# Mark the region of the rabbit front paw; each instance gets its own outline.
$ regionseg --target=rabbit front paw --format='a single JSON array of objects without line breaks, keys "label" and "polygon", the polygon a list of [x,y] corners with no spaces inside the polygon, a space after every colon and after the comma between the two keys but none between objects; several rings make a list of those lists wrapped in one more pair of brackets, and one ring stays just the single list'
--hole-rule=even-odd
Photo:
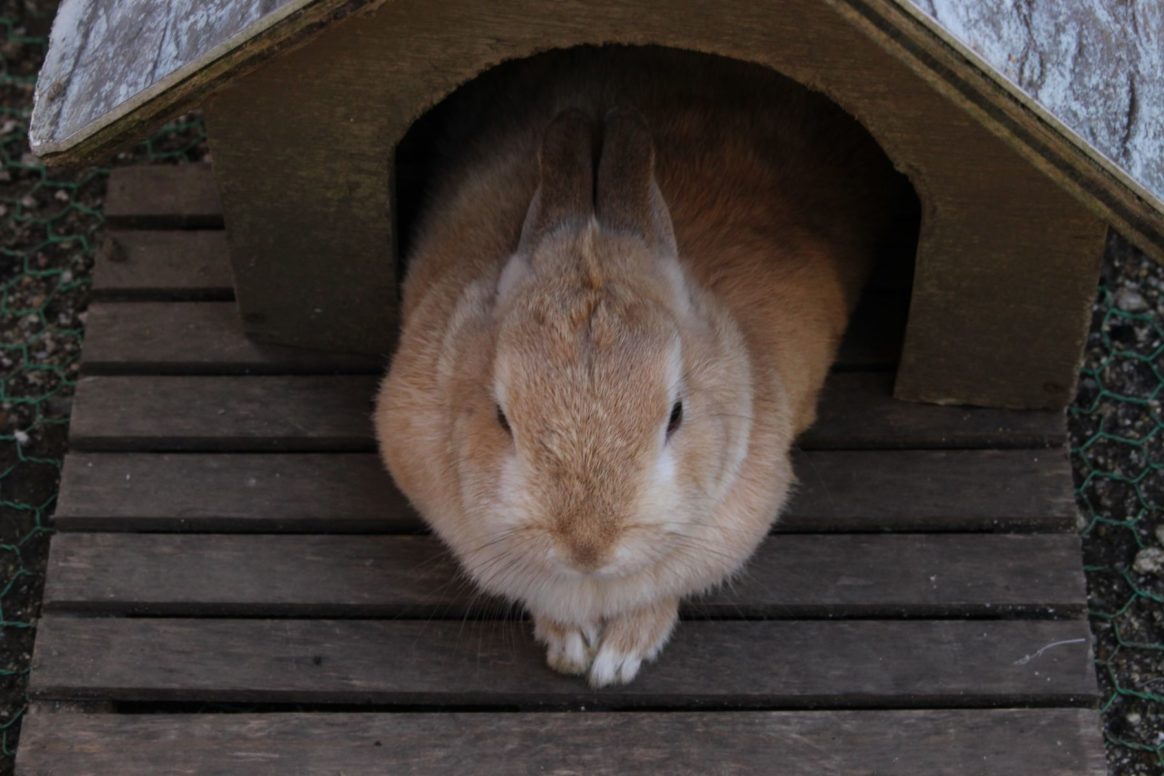
[{"label": "rabbit front paw", "polygon": [[597,624],[590,624],[581,626],[562,624],[552,620],[535,616],[535,639],[547,647],[547,663],[550,668],[561,673],[572,675],[580,675],[585,673],[591,664],[598,641],[599,628]]},{"label": "rabbit front paw", "polygon": [[668,599],[655,604],[628,612],[605,621],[598,648],[589,667],[588,680],[591,686],[597,688],[619,684],[627,684],[635,678],[643,662],[651,661],[659,654],[669,639],[678,618],[678,599]]}]

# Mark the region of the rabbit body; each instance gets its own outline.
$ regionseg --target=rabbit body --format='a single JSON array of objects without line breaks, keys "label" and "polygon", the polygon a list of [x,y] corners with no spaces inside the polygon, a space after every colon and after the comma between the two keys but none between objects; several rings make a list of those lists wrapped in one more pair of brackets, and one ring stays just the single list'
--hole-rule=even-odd
[{"label": "rabbit body", "polygon": [[864,131],[830,102],[771,72],[732,61],[661,50],[612,48],[562,51],[498,67],[449,100],[435,179],[407,261],[400,342],[378,400],[375,419],[382,457],[397,483],[482,589],[525,604],[553,669],[587,675],[594,686],[628,681],[665,645],[675,624],[679,599],[717,585],[739,570],[774,522],[793,482],[788,453],[796,435],[814,421],[816,401],[888,220],[892,167]]}]

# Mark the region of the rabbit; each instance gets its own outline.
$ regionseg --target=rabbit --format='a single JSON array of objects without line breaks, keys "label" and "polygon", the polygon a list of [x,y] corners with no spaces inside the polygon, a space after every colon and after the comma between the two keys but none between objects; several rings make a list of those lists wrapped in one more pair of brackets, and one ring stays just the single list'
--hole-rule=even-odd
[{"label": "rabbit", "polygon": [[556,52],[500,66],[449,99],[435,182],[419,220],[404,279],[401,338],[376,402],[375,426],[382,457],[397,484],[482,590],[525,605],[551,669],[586,677],[593,687],[627,683],[663,649],[676,625],[680,599],[710,590],[736,574],[771,528],[795,481],[788,456],[794,439],[814,421],[817,398],[888,221],[893,166],[861,127],[829,101],[766,69],[725,59],[660,49],[606,47]]}]

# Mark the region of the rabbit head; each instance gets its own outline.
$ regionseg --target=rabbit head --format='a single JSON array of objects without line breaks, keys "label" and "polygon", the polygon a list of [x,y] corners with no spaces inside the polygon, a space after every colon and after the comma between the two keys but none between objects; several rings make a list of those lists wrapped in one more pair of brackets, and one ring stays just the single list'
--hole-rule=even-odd
[{"label": "rabbit head", "polygon": [[748,356],[739,331],[709,293],[693,285],[680,261],[668,210],[653,174],[654,154],[649,131],[639,115],[623,111],[609,113],[600,129],[583,112],[572,110],[559,114],[546,129],[539,154],[539,183],[527,213],[516,252],[505,263],[492,290],[492,353],[465,357],[465,401],[451,427],[464,520],[442,532],[473,577],[487,589],[566,620],[599,617],[664,596],[679,596],[716,583],[743,563],[768,525],[741,527],[722,508],[739,476],[749,447],[753,395]]}]

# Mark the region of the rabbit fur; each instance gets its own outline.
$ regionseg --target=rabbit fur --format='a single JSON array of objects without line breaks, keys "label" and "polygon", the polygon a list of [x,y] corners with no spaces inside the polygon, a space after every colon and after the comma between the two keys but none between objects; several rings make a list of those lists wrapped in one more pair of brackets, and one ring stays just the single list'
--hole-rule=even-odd
[{"label": "rabbit fur", "polygon": [[673,633],[680,599],[709,589],[736,574],[770,529],[794,482],[788,455],[796,435],[814,422],[816,401],[888,220],[892,166],[858,124],[825,99],[766,69],[722,59],[659,49],[603,48],[557,52],[498,67],[449,98],[436,171],[408,257],[399,344],[378,398],[375,422],[382,457],[396,482],[482,590],[525,604],[552,669],[587,676],[593,686],[630,682]]}]

